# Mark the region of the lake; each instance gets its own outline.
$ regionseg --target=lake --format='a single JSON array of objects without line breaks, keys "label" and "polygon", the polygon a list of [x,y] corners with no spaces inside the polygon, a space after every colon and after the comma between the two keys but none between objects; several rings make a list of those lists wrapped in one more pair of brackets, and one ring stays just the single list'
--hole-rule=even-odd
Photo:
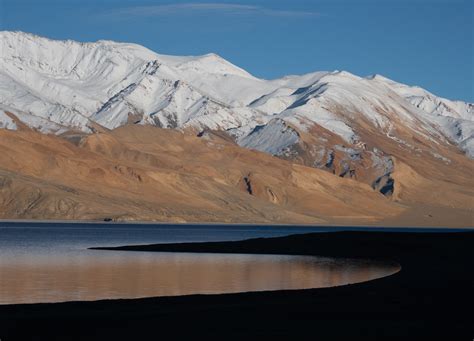
[{"label": "lake", "polygon": [[242,240],[250,238],[283,236],[292,234],[327,231],[331,228],[315,227],[186,225],[109,224],[53,223],[0,223],[0,304],[51,302],[197,294],[209,294],[272,290],[317,288],[334,286],[365,281],[390,275],[398,271],[397,265],[357,260],[316,257],[279,255],[165,253],[88,250],[89,247],[161,243]]}]

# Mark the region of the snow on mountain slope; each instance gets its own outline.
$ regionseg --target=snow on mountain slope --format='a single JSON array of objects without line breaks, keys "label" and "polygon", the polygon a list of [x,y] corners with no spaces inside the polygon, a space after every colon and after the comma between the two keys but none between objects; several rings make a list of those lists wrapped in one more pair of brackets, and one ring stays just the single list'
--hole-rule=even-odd
[{"label": "snow on mountain slope", "polygon": [[[177,106],[169,110],[178,110],[177,115],[182,117],[199,115],[199,109],[189,113],[183,112],[192,107],[196,107],[208,96],[205,91],[216,93],[222,83],[229,77],[246,80],[251,83],[260,82],[241,69],[214,55],[195,57],[176,57],[159,55],[137,45],[101,41],[94,43],[79,43],[71,41],[55,41],[19,32],[1,32],[0,96],[1,103],[36,116],[47,119],[55,123],[77,128],[90,133],[90,120],[110,128],[115,128],[126,123],[129,115],[148,115],[148,122],[153,121],[150,116],[162,110],[174,99]],[[188,87],[188,91],[181,95],[173,93],[183,88],[172,85],[179,81],[200,84],[203,75],[209,78],[208,86],[202,91],[196,91],[194,87]],[[201,110],[201,116],[215,113],[227,105],[223,103],[218,103],[220,98],[227,99],[227,91],[220,91],[214,101],[217,107],[212,110]],[[188,102],[193,98],[195,103],[188,103],[181,109],[180,102]],[[228,115],[224,115],[223,120],[229,119]],[[216,120],[210,119],[212,126]],[[182,124],[187,123],[175,118]]]},{"label": "snow on mountain slope", "polygon": [[379,75],[374,75],[367,78],[378,82],[387,84],[391,89],[417,107],[428,113],[465,119],[471,121],[474,114],[474,104],[462,102],[463,101],[452,101],[444,98],[438,97],[419,87],[415,86],[410,86],[396,82]]},{"label": "snow on mountain slope", "polygon": [[256,126],[249,134],[238,139],[238,144],[244,147],[269,153],[273,155],[281,155],[285,150],[287,148],[295,144],[299,141],[299,134],[284,121],[280,119],[274,119],[265,124],[267,125]]},{"label": "snow on mountain slope", "polygon": [[[355,162],[364,163],[353,156],[366,154],[370,148],[380,149],[379,142],[381,137],[397,148],[404,148],[414,153],[427,153],[443,162],[450,162],[445,150],[454,143],[469,156],[474,158],[474,104],[445,100],[417,87],[411,87],[377,76],[362,78],[346,72],[317,72],[299,76],[289,76],[274,80],[259,79],[215,54],[181,57],[161,55],[135,44],[100,41],[93,43],[82,43],[71,41],[56,41],[21,32],[0,32],[0,108],[14,115],[20,122],[46,133],[61,133],[68,128],[90,133],[100,126],[111,129],[127,124],[148,124],[166,128],[201,130],[209,129],[228,131],[241,146],[281,155],[293,148],[293,153],[310,165],[324,164],[323,156],[334,155],[344,174],[355,174],[347,171]],[[10,116],[1,115],[0,121],[3,126],[13,127]],[[345,144],[338,151],[334,146]]]},{"label": "snow on mountain slope", "polygon": [[417,108],[426,113],[425,118],[438,128],[447,138],[459,145],[462,150],[464,150],[469,157],[474,158],[474,104],[460,101],[452,101],[444,98],[438,97],[419,87],[409,86],[395,82],[379,75],[374,75],[371,79],[387,85],[395,92]]},{"label": "snow on mountain slope", "polygon": [[13,119],[4,111],[2,110],[0,110],[0,129],[15,130],[17,129],[17,126]]},{"label": "snow on mountain slope", "polygon": [[359,135],[370,127],[384,134],[389,138],[401,144],[415,148],[411,142],[400,137],[398,133],[410,131],[416,137],[436,144],[452,142],[459,145],[471,157],[473,153],[471,141],[473,137],[474,113],[472,109],[472,104],[460,104],[452,105],[450,101],[437,98],[426,92],[424,98],[449,105],[450,111],[428,111],[426,107],[418,107],[410,100],[413,96],[407,91],[401,92],[399,87],[393,84],[399,84],[386,80],[380,81],[380,77],[372,78],[362,78],[346,72],[334,72],[323,75],[312,85],[300,88],[293,92],[287,90],[277,91],[258,99],[250,105],[254,108],[268,111],[269,101],[274,101],[274,109],[286,108],[275,116],[290,122],[301,130],[306,131],[315,124],[341,137],[349,144],[361,142]]}]

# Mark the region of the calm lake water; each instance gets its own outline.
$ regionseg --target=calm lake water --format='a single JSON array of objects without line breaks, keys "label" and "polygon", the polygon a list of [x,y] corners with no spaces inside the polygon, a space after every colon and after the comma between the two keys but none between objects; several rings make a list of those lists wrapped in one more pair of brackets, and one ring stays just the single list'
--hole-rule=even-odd
[{"label": "calm lake water", "polygon": [[390,275],[398,271],[399,266],[351,260],[338,260],[327,258],[278,255],[213,254],[134,252],[89,250],[88,247],[180,242],[238,240],[259,237],[273,237],[299,233],[318,232],[326,229],[305,227],[209,226],[198,225],[191,226],[119,224],[51,224],[29,223],[0,223],[0,304],[50,302],[182,295],[327,287],[365,281]]}]

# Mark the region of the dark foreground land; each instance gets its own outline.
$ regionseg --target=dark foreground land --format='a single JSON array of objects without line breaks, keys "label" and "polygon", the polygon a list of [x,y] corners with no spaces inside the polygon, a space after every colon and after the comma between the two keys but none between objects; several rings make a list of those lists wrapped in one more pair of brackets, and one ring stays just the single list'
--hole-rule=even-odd
[{"label": "dark foreground land", "polygon": [[265,338],[293,340],[305,339],[318,340],[411,340],[472,340],[474,336],[474,232],[446,233],[342,232],[334,232],[232,242],[154,245],[120,248],[127,250],[288,254],[380,259],[398,262],[402,267],[402,271],[392,276],[369,282],[339,287],[322,289],[176,297],[6,306],[0,306],[0,340],[5,341],[20,339],[45,340],[87,340],[192,339],[197,340],[214,339],[225,340],[234,339],[249,340]]}]

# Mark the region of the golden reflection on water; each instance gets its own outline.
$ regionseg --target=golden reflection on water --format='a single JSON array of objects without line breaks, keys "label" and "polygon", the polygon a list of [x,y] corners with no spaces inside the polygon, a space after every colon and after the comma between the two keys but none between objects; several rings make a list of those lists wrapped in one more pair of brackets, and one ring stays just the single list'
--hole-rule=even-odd
[{"label": "golden reflection on water", "polygon": [[395,265],[346,260],[333,260],[328,258],[272,255],[213,254],[91,251],[85,256],[73,256],[59,257],[54,255],[37,257],[4,258],[0,259],[0,304],[51,302],[182,295],[226,293],[271,290],[317,288],[335,286],[365,281],[390,275],[398,271],[399,267]]}]

